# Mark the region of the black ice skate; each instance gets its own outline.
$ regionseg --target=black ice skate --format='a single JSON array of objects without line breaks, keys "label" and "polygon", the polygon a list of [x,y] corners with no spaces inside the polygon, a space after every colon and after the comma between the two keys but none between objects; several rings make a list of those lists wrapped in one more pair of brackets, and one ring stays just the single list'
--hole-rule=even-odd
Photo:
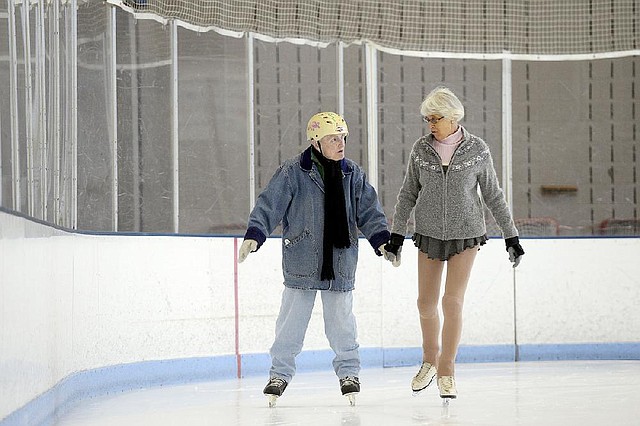
[{"label": "black ice skate", "polygon": [[349,376],[340,379],[340,384],[342,395],[347,397],[351,406],[355,406],[355,398],[356,394],[360,392],[360,385],[359,378],[354,376]]},{"label": "black ice skate", "polygon": [[276,404],[276,399],[282,395],[288,384],[284,379],[276,377],[269,379],[269,381],[263,390],[263,394],[268,397],[268,401],[269,407],[274,407]]}]

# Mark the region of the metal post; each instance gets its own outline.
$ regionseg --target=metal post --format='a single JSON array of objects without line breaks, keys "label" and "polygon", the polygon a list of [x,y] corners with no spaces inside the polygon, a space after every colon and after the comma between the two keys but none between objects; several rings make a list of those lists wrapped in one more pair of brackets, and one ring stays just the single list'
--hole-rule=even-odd
[{"label": "metal post", "polygon": [[[510,56],[510,52],[505,51],[502,60],[502,186],[509,209],[513,215],[512,165],[512,60]],[[517,313],[517,300],[516,269],[514,268],[512,277],[513,299],[514,354],[514,361],[520,361],[518,336]]]},{"label": "metal post", "polygon": [[112,175],[112,230],[118,233],[118,153],[117,116],[118,112],[117,99],[117,89],[116,68],[117,64],[116,37],[116,8],[110,4],[107,11],[108,15],[108,44],[107,55],[105,59],[109,65],[107,68],[108,78],[108,92],[107,96],[109,108],[109,131],[111,151]]},{"label": "metal post", "polygon": [[[3,176],[2,157],[3,159],[2,152],[2,120],[0,120],[0,206],[4,206],[3,189]],[[11,43],[11,41],[8,42]]]},{"label": "metal post", "polygon": [[11,136],[11,155],[12,161],[11,165],[12,179],[12,208],[16,211],[20,211],[21,197],[20,189],[21,183],[20,176],[20,163],[18,110],[17,87],[17,57],[16,34],[15,7],[15,0],[8,0],[9,51],[10,65],[10,96]]},{"label": "metal post", "polygon": [[252,210],[255,204],[256,195],[255,180],[255,163],[254,159],[255,155],[255,122],[254,118],[255,108],[254,85],[254,38],[252,34],[248,33],[246,38],[247,42],[247,81],[248,85],[247,90],[247,126],[248,132],[249,188],[249,210]]},{"label": "metal post", "polygon": [[178,29],[176,20],[172,20],[170,25],[171,51],[171,102],[172,106],[171,110],[172,114],[171,133],[172,158],[173,178],[173,232],[178,234],[180,221],[179,212],[179,201],[180,197],[179,184],[179,150],[178,95]]},{"label": "metal post", "polygon": [[377,74],[377,49],[368,43],[365,43],[365,54],[367,94],[368,152],[368,169],[369,181],[372,186],[377,189],[378,185],[378,118],[377,113],[378,97],[377,85],[378,87]]},{"label": "metal post", "polygon": [[71,165],[72,161],[69,148],[70,144],[71,115],[71,83],[70,61],[71,29],[71,7],[68,1],[63,7],[65,39],[64,56],[64,76],[62,77],[64,80],[63,88],[64,92],[63,115],[61,149],[61,159],[62,179],[61,186],[62,226],[70,228],[71,224],[72,197],[71,192]]},{"label": "metal post", "polygon": [[344,44],[339,40],[336,44],[336,66],[337,98],[337,113],[344,117]]},{"label": "metal post", "polygon": [[77,157],[78,159],[77,140],[77,53],[78,48],[77,25],[77,0],[70,0],[71,11],[70,12],[70,43],[69,50],[70,54],[69,61],[70,84],[71,96],[67,101],[70,107],[71,128],[69,128],[72,166],[71,169],[71,182],[72,186],[71,193],[71,229],[78,229],[77,208],[78,210],[78,193],[77,188],[78,170]]},{"label": "metal post", "polygon": [[502,60],[502,185],[507,203],[511,212],[513,212],[512,175],[512,72],[511,67],[512,61],[509,52],[504,52],[504,56]]},{"label": "metal post", "polygon": [[61,185],[61,123],[60,94],[61,90],[60,75],[60,32],[59,17],[60,19],[59,1],[55,0],[53,3],[52,15],[49,20],[52,26],[52,33],[50,38],[52,47],[51,58],[52,77],[53,81],[51,86],[52,90],[51,98],[53,99],[52,122],[53,120],[52,138],[54,153],[53,173],[54,209],[54,224],[61,225],[62,216],[61,209],[60,189]]},{"label": "metal post", "polygon": [[48,154],[47,121],[46,94],[47,90],[46,83],[46,55],[45,32],[45,0],[38,0],[36,12],[37,23],[35,31],[36,31],[36,90],[38,102],[38,133],[40,153],[40,213],[39,217],[43,220],[47,220],[48,204]]},{"label": "metal post", "polygon": [[140,168],[140,152],[139,103],[138,74],[137,63],[138,51],[137,47],[138,41],[137,42],[136,21],[132,16],[128,16],[129,37],[131,65],[131,132],[132,154],[133,205],[134,223],[134,231],[139,232],[141,231]]},{"label": "metal post", "polygon": [[26,2],[22,2],[22,27],[25,76],[25,133],[27,172],[27,214],[35,217],[35,193],[34,170],[33,126],[34,121],[32,116],[33,106],[31,56],[30,17],[29,4]]}]

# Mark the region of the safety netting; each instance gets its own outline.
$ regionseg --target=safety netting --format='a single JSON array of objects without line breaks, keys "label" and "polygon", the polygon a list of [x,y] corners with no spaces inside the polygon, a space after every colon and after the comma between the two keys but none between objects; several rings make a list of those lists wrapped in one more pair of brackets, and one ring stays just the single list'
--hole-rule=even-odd
[{"label": "safety netting", "polygon": [[640,48],[640,3],[636,0],[449,0],[439,1],[417,0],[356,0],[350,1],[328,0],[124,0],[107,0],[137,14],[151,14],[163,19],[176,19],[198,30],[218,29],[240,33],[250,32],[278,39],[299,39],[328,43],[338,41],[349,43],[367,41],[389,48],[414,51],[422,51],[485,54],[509,52],[514,54],[539,55],[592,54],[604,52],[636,50]]}]

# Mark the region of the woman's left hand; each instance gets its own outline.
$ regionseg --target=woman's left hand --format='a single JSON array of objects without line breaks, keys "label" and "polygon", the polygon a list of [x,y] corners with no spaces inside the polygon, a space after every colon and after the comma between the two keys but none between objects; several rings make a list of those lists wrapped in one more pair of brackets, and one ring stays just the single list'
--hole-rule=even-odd
[{"label": "woman's left hand", "polygon": [[513,269],[519,265],[522,255],[525,253],[522,247],[519,243],[519,239],[517,236],[511,238],[505,239],[506,249],[509,255],[509,259],[513,264]]}]

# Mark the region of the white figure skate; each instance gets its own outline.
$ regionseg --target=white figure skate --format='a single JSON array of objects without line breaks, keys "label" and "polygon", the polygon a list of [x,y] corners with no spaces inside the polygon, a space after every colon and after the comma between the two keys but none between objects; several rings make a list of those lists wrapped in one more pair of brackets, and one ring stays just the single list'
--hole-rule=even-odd
[{"label": "white figure skate", "polygon": [[453,376],[440,376],[437,380],[440,396],[442,399],[443,407],[448,407],[451,400],[457,398],[457,391],[455,383],[455,380]]},{"label": "white figure skate", "polygon": [[436,375],[436,368],[431,364],[427,362],[423,362],[418,372],[412,380],[411,386],[413,391],[413,395],[415,396],[428,387],[433,381]]}]

